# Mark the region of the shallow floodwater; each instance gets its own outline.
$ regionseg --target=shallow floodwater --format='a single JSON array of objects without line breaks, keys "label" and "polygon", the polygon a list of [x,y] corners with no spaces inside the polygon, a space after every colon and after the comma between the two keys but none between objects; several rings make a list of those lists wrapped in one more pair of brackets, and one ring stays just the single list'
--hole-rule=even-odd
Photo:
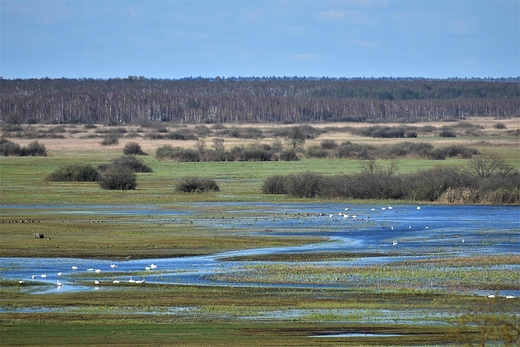
[{"label": "shallow floodwater", "polygon": [[[137,281],[145,279],[147,283],[159,283],[193,285],[274,286],[289,286],[285,284],[267,284],[260,282],[228,282],[219,280],[219,275],[239,271],[252,263],[248,261],[230,261],[224,259],[238,256],[308,252],[321,252],[370,253],[370,257],[353,258],[333,263],[338,266],[362,265],[441,256],[467,256],[485,254],[518,254],[520,249],[520,208],[516,206],[451,206],[381,205],[226,203],[203,203],[199,204],[183,204],[178,210],[149,206],[0,206],[3,217],[21,215],[25,209],[31,209],[32,214],[52,214],[102,215],[105,221],[116,215],[119,223],[126,215],[132,223],[137,215],[153,218],[154,222],[163,217],[175,223],[175,217],[184,218],[188,215],[193,222],[209,228],[251,230],[254,236],[263,234],[302,237],[308,236],[329,238],[327,242],[296,247],[277,247],[220,253],[209,256],[119,261],[52,258],[0,258],[1,277],[5,279],[41,283],[41,286],[27,286],[27,291],[33,293],[49,293],[100,290],[116,290],[118,286],[102,287],[105,283]],[[226,213],[226,218],[208,218],[202,210],[218,208]],[[96,286],[92,285],[95,280],[101,282]]]}]

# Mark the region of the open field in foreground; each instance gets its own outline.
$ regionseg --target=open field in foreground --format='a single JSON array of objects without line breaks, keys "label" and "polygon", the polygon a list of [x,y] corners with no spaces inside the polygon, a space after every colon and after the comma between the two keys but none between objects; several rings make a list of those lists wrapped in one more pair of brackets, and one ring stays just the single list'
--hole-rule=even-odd
[{"label": "open field in foreground", "polygon": [[[311,171],[329,175],[359,172],[361,164],[358,160],[308,159],[292,162],[244,162],[182,163],[159,161],[152,155],[156,147],[173,141],[132,138],[151,154],[142,158],[154,171],[138,175],[138,189],[131,191],[109,191],[100,189],[97,183],[49,182],[43,178],[60,166],[77,162],[101,165],[120,155],[126,139],[113,147],[100,147],[98,138],[85,140],[78,133],[63,139],[42,139],[48,150],[48,157],[0,157],[0,336],[1,346],[101,346],[383,346],[520,345],[519,232],[517,206],[500,207],[432,206],[419,202],[404,206],[395,201],[355,201],[321,201],[260,194],[260,187],[266,176]],[[462,143],[485,152],[500,154],[510,165],[520,168],[518,139],[493,128],[494,120],[487,120],[482,137],[460,136],[452,139],[421,136],[406,141],[427,141],[435,144]],[[221,191],[204,194],[175,193],[175,184],[184,176],[213,177],[218,183]],[[464,166],[467,160],[456,158],[439,161],[409,158],[396,160],[399,172],[412,172],[440,165]],[[339,133],[323,135],[307,144],[328,138],[384,144],[399,140],[374,140]],[[129,283],[128,277],[147,279],[143,284]],[[155,272],[144,269],[152,261],[160,266]],[[60,277],[53,263],[66,264]],[[514,129],[519,120],[511,120],[506,129]],[[45,239],[33,239],[35,232],[44,233]],[[70,270],[74,264],[83,266],[76,273]],[[89,267],[103,269],[100,273],[85,270]],[[22,145],[30,139],[12,139]],[[117,269],[109,269],[112,262],[119,264]],[[229,140],[246,144],[249,140]]]}]

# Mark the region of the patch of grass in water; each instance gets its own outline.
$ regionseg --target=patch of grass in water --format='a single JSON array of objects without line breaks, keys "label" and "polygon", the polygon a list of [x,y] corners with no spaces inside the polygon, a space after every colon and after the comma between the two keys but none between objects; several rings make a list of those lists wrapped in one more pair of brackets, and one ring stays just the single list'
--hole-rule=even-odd
[{"label": "patch of grass in water", "polygon": [[225,261],[240,261],[263,262],[306,262],[329,261],[345,261],[354,258],[379,257],[390,256],[387,254],[382,253],[346,252],[303,252],[299,253],[268,254],[238,256],[219,259]]}]

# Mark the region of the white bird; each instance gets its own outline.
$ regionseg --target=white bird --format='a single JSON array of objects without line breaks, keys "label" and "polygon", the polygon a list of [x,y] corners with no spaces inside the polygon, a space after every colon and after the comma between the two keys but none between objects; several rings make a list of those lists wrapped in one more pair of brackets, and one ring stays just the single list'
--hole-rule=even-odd
[{"label": "white bird", "polygon": [[120,283],[120,281],[118,280],[114,280],[113,283],[116,284]]},{"label": "white bird", "polygon": [[146,271],[150,271],[152,269],[148,266],[144,268]]},{"label": "white bird", "polygon": [[388,206],[388,209],[392,210],[394,208],[392,206]]},{"label": "white bird", "polygon": [[343,210],[347,211],[350,210],[350,209],[351,208],[347,207]]},{"label": "white bird", "polygon": [[102,272],[101,269],[96,269],[95,272],[97,273],[101,273]]},{"label": "white bird", "polygon": [[33,278],[31,279],[35,279],[36,276],[34,275],[30,276]]},{"label": "white bird", "polygon": [[375,208],[371,208],[372,211],[375,211]]},{"label": "white bird", "polygon": [[140,284],[146,283],[144,282],[146,281],[145,278],[142,278],[142,280],[135,281],[135,283]]},{"label": "white bird", "polygon": [[382,208],[380,209],[382,210],[386,210],[386,208],[384,207]]},{"label": "white bird", "polygon": [[48,276],[46,274],[42,274],[41,277],[41,278],[45,278]]},{"label": "white bird", "polygon": [[419,206],[417,206],[417,210],[420,210],[422,208]]},{"label": "white bird", "polygon": [[516,298],[512,295],[507,295],[506,297],[507,299],[511,299]]},{"label": "white bird", "polygon": [[117,265],[113,264],[111,264],[110,267],[113,268],[117,268]]},{"label": "white bird", "polygon": [[157,269],[157,266],[155,264],[151,264],[150,267],[152,269]]},{"label": "white bird", "polygon": [[20,280],[19,283],[20,284],[25,284],[25,281],[24,280]]},{"label": "white bird", "polygon": [[97,286],[98,284],[99,286],[100,282],[99,280],[95,280],[94,282]]},{"label": "white bird", "polygon": [[72,270],[76,270],[79,268],[76,266],[72,266]]},{"label": "white bird", "polygon": [[495,295],[491,294],[489,294],[485,297],[490,298],[495,298]]},{"label": "white bird", "polygon": [[58,272],[57,274],[58,276],[62,276],[62,272]]},{"label": "white bird", "polygon": [[94,268],[88,268],[87,271],[94,271]]},{"label": "white bird", "polygon": [[394,242],[392,242],[394,246],[398,244],[399,243],[395,240],[392,241]]},{"label": "white bird", "polygon": [[129,278],[131,279],[127,282],[131,283],[135,283],[135,280],[132,279],[132,277]]},{"label": "white bird", "polygon": [[63,283],[58,280],[55,282],[57,282],[57,286],[59,287],[63,285]]},{"label": "white bird", "polygon": [[464,241],[466,240],[462,239],[462,243],[466,242]]}]

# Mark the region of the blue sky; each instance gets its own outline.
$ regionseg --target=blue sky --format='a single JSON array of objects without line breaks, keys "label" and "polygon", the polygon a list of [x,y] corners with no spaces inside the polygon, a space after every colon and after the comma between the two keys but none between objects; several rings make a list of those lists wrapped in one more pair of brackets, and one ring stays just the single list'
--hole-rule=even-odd
[{"label": "blue sky", "polygon": [[80,78],[84,77],[101,78],[125,77],[132,75],[154,78],[266,76],[363,77],[422,77],[437,78],[460,77],[520,77],[520,1],[466,1],[419,0],[299,1],[275,0],[253,1],[244,0],[226,1],[126,1],[122,0],[92,1],[1,1],[1,32],[0,75],[5,78]]}]

